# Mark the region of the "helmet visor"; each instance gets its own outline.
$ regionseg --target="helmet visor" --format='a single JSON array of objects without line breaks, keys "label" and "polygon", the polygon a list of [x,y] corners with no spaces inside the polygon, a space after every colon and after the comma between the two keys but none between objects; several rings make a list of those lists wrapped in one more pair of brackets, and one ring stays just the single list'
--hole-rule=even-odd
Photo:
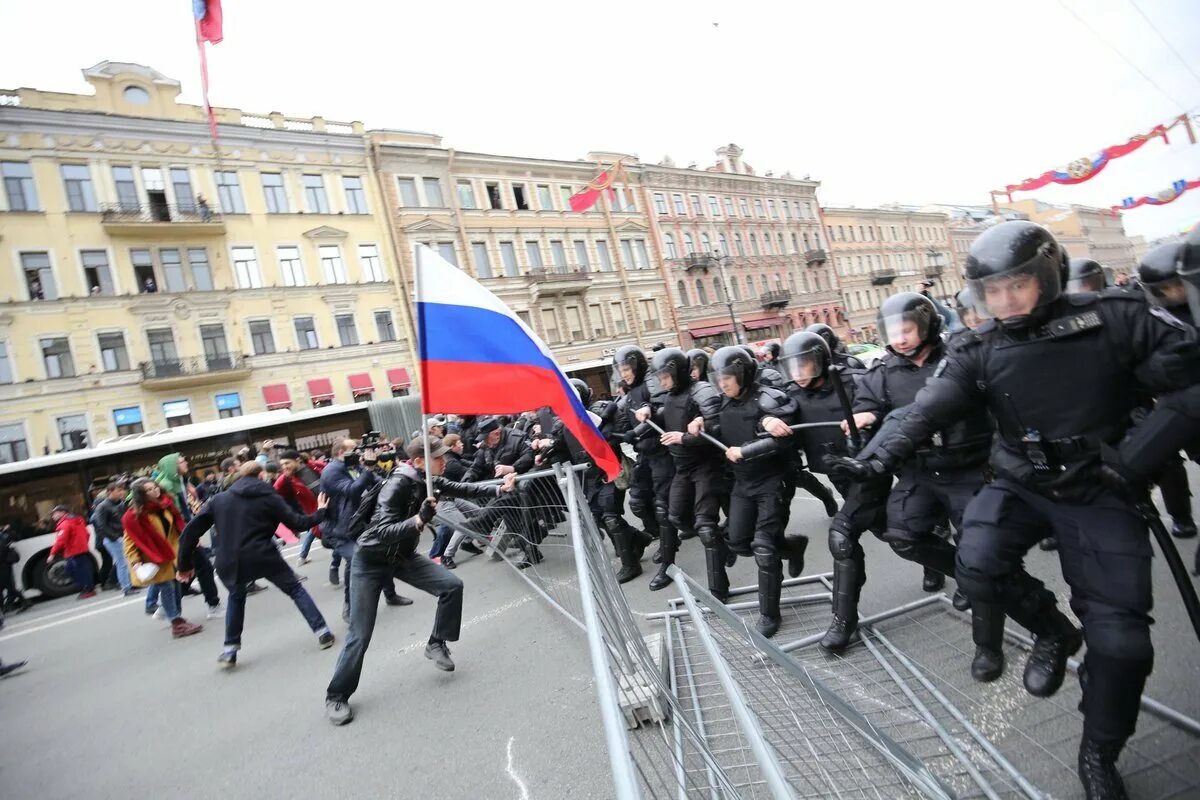
[{"label": "helmet visor", "polygon": [[1152,305],[1164,307],[1172,307],[1186,305],[1189,301],[1187,284],[1178,276],[1174,276],[1165,280],[1151,283],[1143,281],[1141,285],[1148,302]]},{"label": "helmet visor", "polygon": [[806,387],[816,380],[824,377],[826,367],[824,354],[816,350],[807,350],[799,353],[781,358],[779,363],[786,379],[795,382],[798,386]]},{"label": "helmet visor", "polygon": [[1001,321],[1029,317],[1037,308],[1047,305],[1057,299],[1062,293],[1062,282],[1058,266],[1047,259],[1038,259],[1017,269],[995,275],[968,280],[977,312],[983,318],[994,318]]},{"label": "helmet visor", "polygon": [[881,332],[885,344],[899,355],[909,356],[918,352],[929,336],[931,320],[924,315],[918,314],[902,313],[879,317]]},{"label": "helmet visor", "polygon": [[1072,279],[1067,282],[1064,292],[1068,294],[1074,294],[1094,292],[1099,292],[1105,288],[1105,280],[1103,274],[1094,274],[1078,278]]}]

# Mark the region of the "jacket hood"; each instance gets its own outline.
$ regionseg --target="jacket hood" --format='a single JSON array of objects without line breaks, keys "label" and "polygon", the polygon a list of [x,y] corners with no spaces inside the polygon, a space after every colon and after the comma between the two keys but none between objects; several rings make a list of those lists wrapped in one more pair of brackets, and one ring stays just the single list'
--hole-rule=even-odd
[{"label": "jacket hood", "polygon": [[182,491],[182,480],[178,471],[178,464],[181,457],[181,453],[175,452],[162,457],[157,463],[158,476],[156,478],[156,482],[171,494],[176,495]]},{"label": "jacket hood", "polygon": [[227,491],[231,492],[240,496],[249,497],[259,497],[269,495],[274,493],[273,487],[265,481],[256,476],[248,476],[237,479]]}]

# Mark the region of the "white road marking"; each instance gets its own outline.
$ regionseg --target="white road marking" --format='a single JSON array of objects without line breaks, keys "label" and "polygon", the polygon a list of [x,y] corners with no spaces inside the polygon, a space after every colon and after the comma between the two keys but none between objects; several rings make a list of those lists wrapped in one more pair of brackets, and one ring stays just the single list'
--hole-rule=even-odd
[{"label": "white road marking", "polygon": [[513,744],[516,737],[510,737],[507,746],[507,759],[506,770],[509,776],[517,786],[520,791],[520,796],[521,800],[529,800],[530,796],[528,788],[522,778],[515,772],[513,764]]},{"label": "white road marking", "polygon": [[[516,600],[497,606],[482,614],[462,624],[461,629],[465,630],[486,621],[534,599],[535,595],[528,595]],[[419,650],[423,650],[427,643],[427,640],[419,640],[400,649],[397,654],[404,655]]]},{"label": "white road marking", "polygon": [[42,631],[116,609],[135,604],[144,604],[144,597],[137,598],[118,603],[108,605],[83,612],[75,616],[65,618],[27,629],[16,631],[6,635],[0,636],[0,643],[25,635]]}]

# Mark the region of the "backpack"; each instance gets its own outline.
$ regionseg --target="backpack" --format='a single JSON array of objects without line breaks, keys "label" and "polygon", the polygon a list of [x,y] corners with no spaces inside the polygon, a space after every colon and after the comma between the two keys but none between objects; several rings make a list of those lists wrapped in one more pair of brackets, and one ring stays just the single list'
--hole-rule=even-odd
[{"label": "backpack", "polygon": [[320,490],[320,476],[318,472],[306,464],[301,464],[296,471],[296,477],[316,496]]},{"label": "backpack", "polygon": [[365,491],[360,500],[358,506],[350,518],[346,527],[346,536],[351,541],[356,541],[368,528],[377,508],[379,495],[386,481],[380,481],[375,484]]}]

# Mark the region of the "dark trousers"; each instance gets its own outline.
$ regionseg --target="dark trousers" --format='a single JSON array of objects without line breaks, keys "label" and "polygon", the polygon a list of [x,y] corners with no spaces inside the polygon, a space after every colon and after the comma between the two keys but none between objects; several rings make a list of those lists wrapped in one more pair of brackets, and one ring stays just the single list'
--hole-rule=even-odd
[{"label": "dark trousers", "polygon": [[1190,523],[1193,518],[1191,503],[1191,495],[1184,461],[1177,453],[1173,458],[1169,459],[1155,480],[1161,491],[1165,508],[1174,523]]},{"label": "dark trousers", "polygon": [[98,535],[94,541],[94,547],[99,553],[101,557],[101,563],[98,575],[96,580],[102,587],[111,584],[116,585],[116,576],[114,572],[114,563],[112,557],[104,546],[101,539]]},{"label": "dark trousers", "polygon": [[194,566],[197,581],[200,585],[201,591],[207,606],[217,606],[220,602],[220,597],[217,586],[209,549],[205,547],[197,547],[195,551]]},{"label": "dark trousers", "polygon": [[784,532],[783,479],[764,482],[758,481],[751,485],[735,482],[730,498],[729,511],[727,522],[727,537],[729,548],[739,555],[748,556],[763,550],[778,554]]},{"label": "dark trousers", "polygon": [[438,604],[431,637],[444,641],[457,641],[460,632],[464,584],[453,573],[418,553],[388,558],[387,553],[376,553],[375,548],[359,549],[352,563],[353,585],[349,631],[327,690],[327,699],[346,701],[358,688],[365,654],[373,634],[382,587],[390,582],[394,576],[416,588],[438,597]]},{"label": "dark trousers", "polygon": [[982,472],[977,469],[946,472],[930,472],[911,464],[902,470],[889,496],[887,506],[887,528],[884,538],[900,556],[951,577],[955,577],[954,547],[935,533],[935,529],[949,519],[956,529],[961,530],[964,511],[971,500],[985,483]]},{"label": "dark trousers", "polygon": [[246,585],[255,579],[264,578],[290,597],[314,633],[328,627],[315,603],[282,557],[276,554],[269,562],[258,565],[258,569],[248,569],[240,564],[234,581],[222,580],[228,591],[228,602],[225,618],[225,647],[230,648],[240,647],[244,621],[246,594]]},{"label": "dark trousers", "polygon": [[64,568],[71,579],[78,587],[81,593],[93,590],[95,585],[93,574],[93,563],[89,554],[85,553],[65,558]]},{"label": "dark trousers", "polygon": [[1000,479],[983,487],[970,503],[963,518],[964,532],[957,554],[959,586],[974,602],[1008,601],[1010,617],[1040,636],[1038,618],[1022,619],[1018,610],[1022,596],[1041,584],[1021,572],[1025,553],[1049,532],[1056,536],[1062,573],[1071,590],[1071,607],[1083,625],[1087,648],[1082,674],[1084,729],[1088,736],[1099,742],[1123,742],[1134,732],[1142,690],[1154,663],[1150,633],[1152,601],[1151,564],[1152,553],[1145,522],[1129,504],[1109,492],[1086,506],[1052,501],[1012,481]]},{"label": "dark trousers", "polygon": [[674,474],[674,459],[663,449],[649,453],[639,453],[637,461],[632,472],[632,477],[628,492],[630,509],[633,514],[642,521],[646,531],[656,538],[661,534],[659,519],[666,519],[669,500],[671,482]]},{"label": "dark trousers", "polygon": [[715,527],[719,518],[721,503],[720,491],[723,472],[720,462],[704,462],[681,469],[677,467],[669,487],[668,512],[671,523],[679,530],[691,530],[701,527]]}]

